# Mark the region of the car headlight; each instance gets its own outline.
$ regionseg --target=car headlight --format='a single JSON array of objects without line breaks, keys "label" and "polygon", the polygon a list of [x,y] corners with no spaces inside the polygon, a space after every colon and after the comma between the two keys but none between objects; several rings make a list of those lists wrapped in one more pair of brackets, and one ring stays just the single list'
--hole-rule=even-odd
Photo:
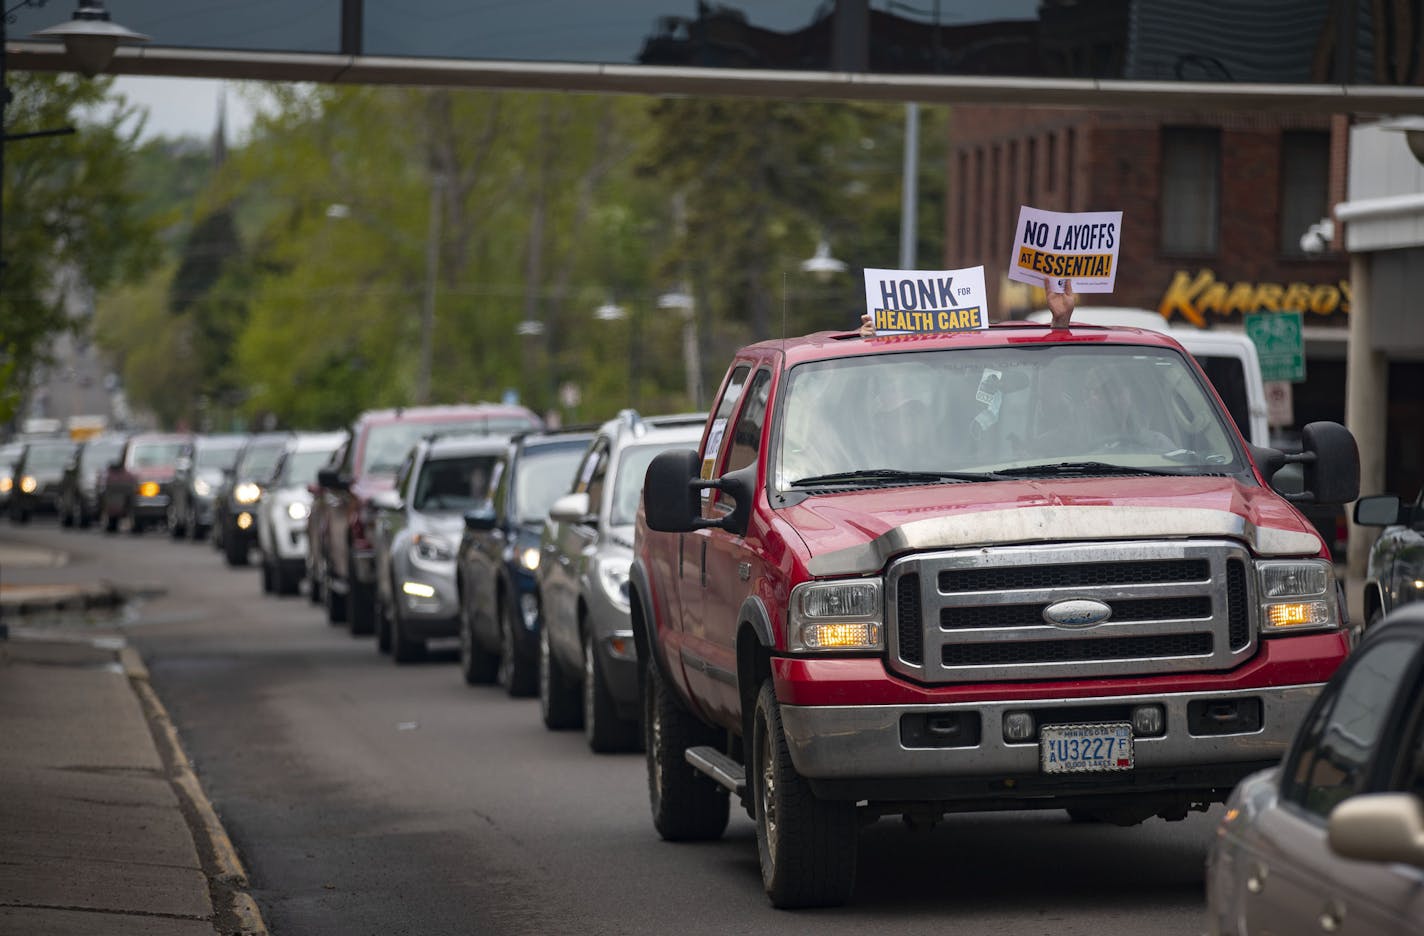
[{"label": "car headlight", "polygon": [[141,483],[138,487],[138,492],[139,496],[149,498],[159,496],[161,489],[159,483],[151,481]]},{"label": "car headlight", "polygon": [[441,562],[454,560],[454,550],[451,544],[437,537],[427,534],[418,534],[412,539],[411,554],[415,560],[430,562]]},{"label": "car headlight", "polygon": [[631,559],[623,557],[611,557],[600,560],[597,565],[598,580],[602,589],[611,602],[622,609],[630,609],[629,584],[631,565]]},{"label": "car headlight", "polygon": [[289,503],[286,510],[287,514],[292,520],[299,521],[307,519],[310,513],[310,507],[307,503],[300,501]]},{"label": "car headlight", "polygon": [[194,491],[198,496],[205,497],[209,496],[211,492],[211,487],[206,480],[196,479],[193,486]]},{"label": "car headlight", "polygon": [[803,583],[794,589],[791,596],[789,646],[793,651],[879,651],[884,645],[882,587],[879,579],[858,579],[849,581]]},{"label": "car headlight", "polygon": [[261,496],[261,490],[260,486],[252,482],[244,482],[234,487],[234,497],[237,502],[243,504],[251,504],[256,502]]},{"label": "car headlight", "polygon": [[23,493],[32,493],[37,489],[38,485],[37,479],[32,476],[24,476],[20,483],[20,488]]},{"label": "car headlight", "polygon": [[8,475],[4,476],[0,476],[0,493],[8,493],[12,490],[13,484],[13,480],[11,476]]},{"label": "car headlight", "polygon": [[1289,561],[1263,561],[1256,564],[1261,610],[1261,629],[1264,637],[1303,631],[1337,629],[1340,623],[1333,568],[1332,564],[1323,560],[1293,560]]},{"label": "car headlight", "polygon": [[529,547],[519,551],[519,561],[522,567],[531,572],[536,571],[539,567],[541,558],[539,549],[534,547]]}]

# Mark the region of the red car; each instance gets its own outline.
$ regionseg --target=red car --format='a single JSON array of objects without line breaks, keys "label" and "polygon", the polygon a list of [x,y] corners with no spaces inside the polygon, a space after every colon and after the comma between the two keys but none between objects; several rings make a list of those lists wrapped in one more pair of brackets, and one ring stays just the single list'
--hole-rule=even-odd
[{"label": "red car", "polygon": [[319,588],[331,623],[347,621],[352,634],[374,633],[375,549],[369,534],[373,517],[370,499],[376,492],[390,489],[395,484],[395,472],[412,446],[422,437],[448,431],[479,432],[503,436],[543,427],[537,415],[523,406],[485,403],[468,405],[436,406],[366,411],[350,427],[350,439],[338,453],[338,460],[319,472],[309,525],[314,595]]},{"label": "red car", "polygon": [[192,453],[193,436],[189,434],[140,433],[129,437],[117,459],[108,468],[103,486],[101,517],[107,532],[117,532],[121,521],[126,521],[132,533],[140,533],[149,526],[165,524],[179,461]]},{"label": "red car", "polygon": [[631,618],[642,676],[650,796],[655,827],[668,840],[720,837],[734,792],[754,819],[763,883],[773,904],[784,907],[839,904],[853,892],[858,828],[865,819],[897,814],[926,825],[956,811],[1061,808],[1076,818],[1130,824],[1155,816],[1176,820],[1224,799],[1242,777],[1279,761],[1305,712],[1349,650],[1345,604],[1325,542],[1299,511],[1270,485],[1277,468],[1299,459],[1306,490],[1322,503],[1347,503],[1358,494],[1358,452],[1348,430],[1328,422],[1305,427],[1304,458],[1246,445],[1200,366],[1169,336],[1130,328],[1062,327],[1013,323],[957,334],[870,338],[828,333],[752,345],[735,355],[697,449],[663,452],[647,471],[630,578]]}]

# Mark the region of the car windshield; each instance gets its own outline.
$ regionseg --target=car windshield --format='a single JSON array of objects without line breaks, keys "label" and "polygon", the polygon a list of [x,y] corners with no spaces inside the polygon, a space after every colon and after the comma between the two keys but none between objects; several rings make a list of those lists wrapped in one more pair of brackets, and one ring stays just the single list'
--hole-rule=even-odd
[{"label": "car windshield", "polygon": [[587,447],[586,443],[566,446],[549,446],[526,450],[519,460],[519,472],[515,486],[515,511],[520,523],[539,523],[543,521],[554,501],[569,491],[578,465]]},{"label": "car windshield", "polygon": [[230,440],[200,440],[196,445],[194,463],[198,469],[209,469],[226,470],[232,468],[245,440],[239,438]]},{"label": "car windshield", "polygon": [[456,431],[472,432],[497,436],[504,436],[534,428],[528,421],[513,419],[492,419],[480,416],[469,416],[457,419],[443,420],[398,421],[373,425],[366,438],[361,463],[363,474],[394,474],[413,445],[423,437]]},{"label": "car windshield", "polygon": [[265,480],[271,477],[285,446],[285,440],[278,440],[274,442],[248,445],[235,465],[234,474],[238,480]]},{"label": "car windshield", "polygon": [[315,482],[318,470],[330,461],[333,450],[294,451],[288,458],[284,468],[285,482],[289,484],[307,484]]},{"label": "car windshield", "polygon": [[427,512],[468,510],[487,502],[490,474],[497,457],[493,454],[483,455],[439,458],[426,461],[417,480],[413,501],[414,510]]},{"label": "car windshield", "polygon": [[609,521],[609,525],[629,525],[634,523],[648,466],[656,455],[671,448],[690,448],[697,444],[683,441],[658,444],[647,444],[626,447],[619,460]]},{"label": "car windshield", "polygon": [[92,442],[85,445],[80,457],[81,468],[88,471],[108,465],[119,455],[123,447],[123,442],[118,440],[103,442]]},{"label": "car windshield", "polygon": [[131,466],[138,468],[173,467],[185,449],[185,443],[176,441],[170,442],[142,442],[134,444],[130,457]]},{"label": "car windshield", "polygon": [[67,462],[74,450],[74,444],[32,446],[26,456],[26,469],[41,471],[62,468]]},{"label": "car windshield", "polygon": [[776,473],[777,489],[807,488],[822,484],[925,483],[938,477],[967,481],[1058,474],[1225,474],[1242,468],[1224,418],[1194,368],[1174,349],[1094,345],[1040,345],[881,354],[806,363],[793,369],[783,399]]}]

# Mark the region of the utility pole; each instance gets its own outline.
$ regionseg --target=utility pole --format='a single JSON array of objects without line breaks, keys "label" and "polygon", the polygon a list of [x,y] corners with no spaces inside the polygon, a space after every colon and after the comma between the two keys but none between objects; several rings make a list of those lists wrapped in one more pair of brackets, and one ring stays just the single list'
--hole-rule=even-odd
[{"label": "utility pole", "polygon": [[442,203],[446,180],[443,171],[434,170],[431,179],[428,229],[425,250],[425,278],[420,335],[420,355],[415,396],[417,405],[429,404],[430,398],[436,299],[438,280],[440,245],[442,227]]}]

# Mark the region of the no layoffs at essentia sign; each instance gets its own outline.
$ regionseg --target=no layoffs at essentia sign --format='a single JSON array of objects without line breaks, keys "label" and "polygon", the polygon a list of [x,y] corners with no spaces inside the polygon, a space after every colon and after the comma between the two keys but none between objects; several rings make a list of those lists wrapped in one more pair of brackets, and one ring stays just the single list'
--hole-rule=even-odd
[{"label": "no layoffs at essentia sign", "polygon": [[983,267],[977,266],[960,270],[928,271],[868,269],[864,270],[867,310],[877,335],[949,332],[988,328]]},{"label": "no layoffs at essentia sign", "polygon": [[1008,276],[1011,280],[1060,292],[1064,291],[1063,280],[1070,280],[1074,293],[1108,293],[1113,292],[1121,239],[1122,212],[1059,213],[1021,206]]}]

